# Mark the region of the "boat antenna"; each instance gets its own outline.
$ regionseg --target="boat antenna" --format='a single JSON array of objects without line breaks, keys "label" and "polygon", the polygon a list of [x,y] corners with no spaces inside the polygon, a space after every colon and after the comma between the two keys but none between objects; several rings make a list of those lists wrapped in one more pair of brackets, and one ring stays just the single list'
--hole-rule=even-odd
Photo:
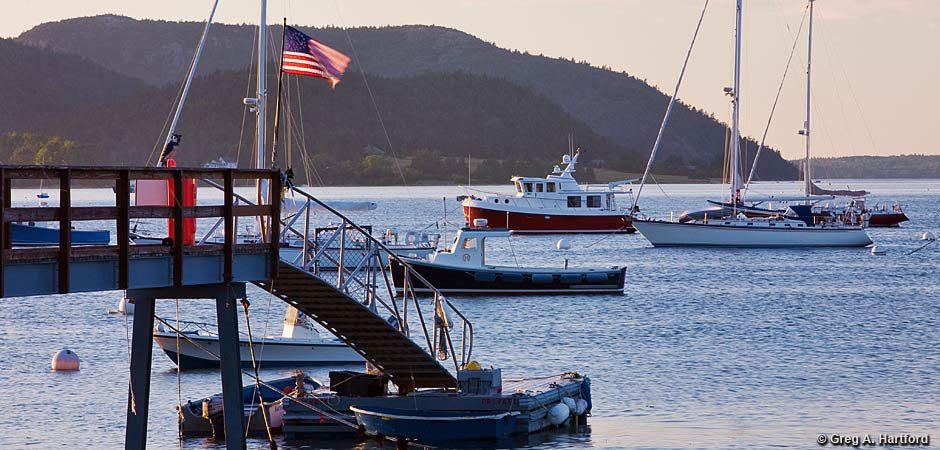
[{"label": "boat antenna", "polygon": [[207,36],[219,2],[219,0],[215,0],[209,16],[206,22],[199,44],[193,58],[181,96],[176,108],[169,130],[165,139],[163,151],[162,151],[157,164],[159,166],[165,165],[166,161],[179,142],[179,136],[175,134],[180,115],[194,77]]},{"label": "boat antenna", "polygon": [[646,167],[642,178],[636,193],[633,197],[633,202],[630,209],[630,214],[637,212],[637,203],[643,188],[650,173],[653,162],[661,144],[665,129],[671,115],[672,110],[678,95],[681,84],[698,34],[708,5],[708,0],[705,0],[703,7],[684,61],[672,96],[669,102]]},{"label": "boat antenna", "polygon": [[814,0],[809,0],[809,22],[807,48],[807,62],[806,71],[807,75],[806,80],[806,110],[804,128],[798,133],[804,136],[805,140],[805,152],[804,173],[806,204],[812,204],[809,198],[812,193],[812,182],[810,160],[810,129],[811,107],[811,66],[812,46],[813,14]]}]

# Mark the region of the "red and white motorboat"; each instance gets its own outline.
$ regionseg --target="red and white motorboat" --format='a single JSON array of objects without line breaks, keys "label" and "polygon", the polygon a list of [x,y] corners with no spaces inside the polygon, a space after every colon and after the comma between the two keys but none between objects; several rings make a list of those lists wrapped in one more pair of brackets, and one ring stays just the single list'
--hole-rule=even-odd
[{"label": "red and white motorboat", "polygon": [[[598,185],[579,185],[573,176],[579,156],[578,152],[572,157],[566,154],[562,158],[563,170],[556,164],[552,173],[543,178],[525,177],[511,177],[516,189],[516,194],[499,194],[480,191],[461,200],[466,222],[472,224],[477,219],[485,219],[491,227],[506,228],[518,233],[632,233],[636,231],[632,224],[628,209],[632,203],[633,189],[624,187],[637,180],[627,180]],[[618,204],[617,196],[627,196],[631,198]]]}]

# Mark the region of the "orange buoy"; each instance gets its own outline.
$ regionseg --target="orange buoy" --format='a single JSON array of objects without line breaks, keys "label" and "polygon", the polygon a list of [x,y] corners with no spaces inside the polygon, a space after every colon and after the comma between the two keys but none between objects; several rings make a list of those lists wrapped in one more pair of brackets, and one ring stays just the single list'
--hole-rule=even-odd
[{"label": "orange buoy", "polygon": [[80,359],[75,353],[68,349],[64,349],[56,352],[52,359],[51,366],[53,371],[78,371],[80,368]]}]

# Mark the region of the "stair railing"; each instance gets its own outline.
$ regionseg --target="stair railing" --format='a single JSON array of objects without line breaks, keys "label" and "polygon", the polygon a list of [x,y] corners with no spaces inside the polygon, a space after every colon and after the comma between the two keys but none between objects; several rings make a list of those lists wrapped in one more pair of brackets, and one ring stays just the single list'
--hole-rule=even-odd
[{"label": "stair railing", "polygon": [[[389,322],[407,336],[411,336],[408,320],[408,303],[411,303],[421,328],[428,352],[442,360],[452,359],[456,371],[462,368],[470,361],[473,349],[473,327],[471,322],[439,291],[404,259],[399,257],[383,242],[372,235],[370,230],[355,223],[341,213],[312,195],[295,187],[289,187],[290,192],[303,200],[298,209],[290,215],[281,219],[281,229],[278,237],[281,243],[281,256],[285,261],[303,268],[366,306],[377,315],[379,304],[390,315]],[[332,225],[323,230],[329,234],[309,236],[311,222],[310,213],[314,208],[322,210],[341,223],[334,229]],[[404,268],[404,282],[401,291],[401,309],[396,301],[397,294],[389,273],[392,260]],[[430,327],[425,319],[415,285],[430,292],[433,314],[430,318]],[[456,354],[451,333],[457,323],[460,331],[460,355]],[[233,194],[236,201],[251,205],[252,201],[238,194]],[[291,258],[286,250],[300,246],[300,252]],[[210,186],[220,189],[225,187],[210,180],[201,180]],[[210,233],[216,231],[220,223],[210,228]],[[379,295],[380,282],[385,296]],[[199,242],[207,242],[208,235]]]}]

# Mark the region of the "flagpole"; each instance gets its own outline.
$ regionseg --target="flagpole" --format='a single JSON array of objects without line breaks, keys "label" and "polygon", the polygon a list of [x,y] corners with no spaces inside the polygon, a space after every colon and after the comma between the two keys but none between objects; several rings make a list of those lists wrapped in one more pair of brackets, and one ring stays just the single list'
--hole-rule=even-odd
[{"label": "flagpole", "polygon": [[[283,71],[284,47],[286,32],[286,18],[284,16],[282,30],[282,41],[281,54],[279,59],[278,74],[278,83],[276,103],[275,106],[274,119],[272,159],[272,167],[277,168],[278,142],[280,121],[279,120],[281,103]],[[291,162],[287,160],[286,165],[289,169]]]}]

